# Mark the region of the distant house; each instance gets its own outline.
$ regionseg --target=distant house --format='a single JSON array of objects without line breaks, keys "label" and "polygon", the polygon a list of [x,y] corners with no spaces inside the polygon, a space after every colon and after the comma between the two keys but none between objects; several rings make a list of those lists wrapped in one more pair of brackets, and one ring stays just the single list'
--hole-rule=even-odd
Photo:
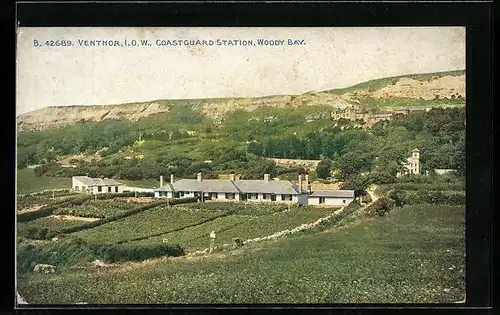
[{"label": "distant house", "polygon": [[349,107],[340,108],[336,108],[332,111],[331,116],[331,118],[335,121],[341,119],[345,119],[353,121],[358,120],[362,120],[367,123],[370,113],[366,110],[360,109],[354,106],[347,106]]},{"label": "distant house", "polygon": [[310,205],[338,205],[345,206],[351,203],[354,199],[354,190],[314,190],[310,196],[309,194],[308,203]]},{"label": "distant house", "polygon": [[434,171],[436,174],[441,175],[449,173],[455,173],[458,171],[455,169],[434,169]]},{"label": "distant house", "polygon": [[310,122],[322,119],[324,119],[328,118],[328,115],[323,113],[319,114],[317,114],[307,115],[305,118],[306,122]]},{"label": "distant house", "polygon": [[401,114],[405,115],[409,114],[410,110],[406,108],[401,108],[396,110],[392,113],[395,114]]},{"label": "distant house", "polygon": [[416,148],[412,151],[411,157],[407,158],[407,162],[403,165],[405,169],[400,173],[398,173],[398,176],[410,174],[420,175],[421,172],[420,167],[420,150]]},{"label": "distant house", "polygon": [[377,115],[373,115],[369,116],[368,122],[371,124],[373,124],[379,121],[387,120],[391,120],[392,116],[392,114],[375,114]]},{"label": "distant house", "polygon": [[96,194],[105,193],[123,193],[124,184],[117,181],[113,179],[103,178],[91,178],[87,176],[72,176],[72,189],[76,191],[82,191],[88,193]]},{"label": "distant house", "polygon": [[185,198],[194,197],[204,200],[212,200],[261,201],[292,202],[304,204],[308,201],[298,196],[302,194],[290,181],[276,181],[269,179],[270,174],[265,174],[263,180],[236,180],[234,174],[231,174],[230,179],[226,180],[216,179],[203,179],[200,172],[195,179],[182,179],[174,182],[172,175],[171,182],[155,190],[155,197]]},{"label": "distant house", "polygon": [[203,179],[200,172],[195,179],[182,179],[175,182],[172,175],[170,183],[163,185],[161,176],[160,181],[160,188],[154,190],[155,197],[180,198],[197,198],[201,201],[215,200],[220,201],[270,202],[285,203],[289,203],[301,205],[313,204],[314,205],[348,205],[354,198],[354,192],[345,190],[341,191],[337,190],[333,190],[311,191],[307,174],[306,176],[306,184],[302,186],[302,176],[299,174],[298,185],[286,180],[271,180],[269,174],[264,174],[264,179],[260,180],[237,180],[235,174],[231,174],[229,179]]}]

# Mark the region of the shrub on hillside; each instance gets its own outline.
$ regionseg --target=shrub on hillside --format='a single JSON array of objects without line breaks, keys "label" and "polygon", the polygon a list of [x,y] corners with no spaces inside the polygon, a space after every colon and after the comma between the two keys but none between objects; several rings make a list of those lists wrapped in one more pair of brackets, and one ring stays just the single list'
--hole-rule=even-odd
[{"label": "shrub on hillside", "polygon": [[81,239],[73,238],[67,238],[55,242],[51,242],[47,244],[41,245],[26,244],[18,247],[17,254],[17,269],[18,273],[24,273],[31,272],[36,264],[48,264],[57,266],[58,269],[82,264],[83,263],[89,262],[95,259],[87,243]]},{"label": "shrub on hillside", "polygon": [[174,257],[184,255],[184,250],[179,244],[166,244],[161,243],[157,244],[146,245],[126,244],[117,245],[107,244],[92,244],[91,249],[96,256],[109,263],[128,261],[138,261],[164,256],[172,256]]},{"label": "shrub on hillside", "polygon": [[379,199],[365,209],[365,214],[369,216],[383,216],[390,212],[393,207],[395,206],[395,202],[393,200],[384,197]]},{"label": "shrub on hillside", "polygon": [[465,204],[466,200],[465,194],[461,193],[446,193],[439,191],[425,190],[421,190],[414,194],[409,194],[406,198],[405,203],[410,204],[428,203],[431,204],[445,204],[456,205]]}]

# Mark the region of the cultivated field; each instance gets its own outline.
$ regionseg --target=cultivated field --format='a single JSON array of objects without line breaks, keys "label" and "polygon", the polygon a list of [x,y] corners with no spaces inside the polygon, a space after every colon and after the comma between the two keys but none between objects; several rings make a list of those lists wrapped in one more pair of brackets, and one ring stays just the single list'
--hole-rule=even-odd
[{"label": "cultivated field", "polygon": [[[279,204],[259,204],[227,202],[199,202],[187,199],[181,205],[179,199],[168,201],[145,197],[138,198],[110,195],[95,200],[90,196],[60,192],[54,198],[48,193],[17,198],[26,210],[41,205],[37,210],[18,214],[17,239],[18,291],[31,304],[58,304],[84,302],[90,304],[125,303],[139,304],[212,303],[448,303],[462,301],[465,296],[465,201],[463,181],[444,177],[440,180],[422,179],[418,182],[401,182],[377,186],[373,195],[377,201],[361,208],[356,202],[341,210],[337,207],[290,206]],[[57,267],[55,274],[40,274],[33,272],[35,264],[51,264]],[[301,231],[295,229],[327,217],[326,221]],[[393,208],[383,208],[383,199],[392,198]],[[216,238],[211,245],[209,233],[216,232]],[[236,246],[234,238],[240,239],[244,244]],[[293,229],[293,233],[279,234]]]},{"label": "cultivated field", "polygon": [[[464,299],[465,285],[465,269],[464,206],[412,205],[395,210],[386,216],[373,219],[359,219],[340,229],[331,228],[318,233],[302,234],[269,242],[249,244],[239,249],[218,251],[210,255],[192,256],[152,260],[148,263],[128,263],[111,267],[92,267],[63,271],[54,275],[23,274],[19,276],[18,288],[22,296],[30,303],[170,303],[403,303],[408,302],[427,303],[455,302]],[[249,228],[255,224],[244,224]],[[228,216],[225,220],[236,217]]]}]

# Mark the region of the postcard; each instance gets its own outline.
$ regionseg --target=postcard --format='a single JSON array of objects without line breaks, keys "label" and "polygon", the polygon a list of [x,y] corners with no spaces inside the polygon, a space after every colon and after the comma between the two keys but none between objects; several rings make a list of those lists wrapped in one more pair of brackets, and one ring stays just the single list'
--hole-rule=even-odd
[{"label": "postcard", "polygon": [[17,32],[16,147],[16,279],[17,305],[79,305],[266,304],[465,303],[465,102],[465,27],[18,27]]}]

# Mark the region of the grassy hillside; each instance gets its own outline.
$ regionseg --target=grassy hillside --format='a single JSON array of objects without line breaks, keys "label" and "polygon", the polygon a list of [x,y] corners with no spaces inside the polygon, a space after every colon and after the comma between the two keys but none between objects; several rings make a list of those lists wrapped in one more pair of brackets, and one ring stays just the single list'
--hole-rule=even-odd
[{"label": "grassy hillside", "polygon": [[402,78],[409,78],[421,81],[428,81],[432,80],[446,76],[459,76],[465,74],[465,70],[458,70],[454,71],[450,71],[430,73],[414,74],[403,75],[371,80],[354,85],[349,87],[337,89],[328,90],[327,92],[340,95],[346,93],[350,93],[360,91],[374,91],[380,89],[385,86],[393,84]]},{"label": "grassy hillside", "polygon": [[18,290],[29,303],[48,303],[52,304],[85,302],[90,304],[123,303],[138,304],[207,303],[445,303],[459,301],[464,298],[465,286],[464,273],[465,263],[464,206],[424,205],[413,205],[394,211],[386,217],[364,220],[359,224],[342,229],[284,239],[273,242],[251,244],[230,252],[220,252],[206,257],[176,258],[163,261],[120,266],[101,269],[75,269],[70,273],[51,275],[19,275]]},{"label": "grassy hillside", "polygon": [[17,194],[27,194],[44,190],[49,189],[71,189],[71,178],[55,177],[46,176],[36,177],[33,169],[26,168],[22,169],[17,169]]}]

